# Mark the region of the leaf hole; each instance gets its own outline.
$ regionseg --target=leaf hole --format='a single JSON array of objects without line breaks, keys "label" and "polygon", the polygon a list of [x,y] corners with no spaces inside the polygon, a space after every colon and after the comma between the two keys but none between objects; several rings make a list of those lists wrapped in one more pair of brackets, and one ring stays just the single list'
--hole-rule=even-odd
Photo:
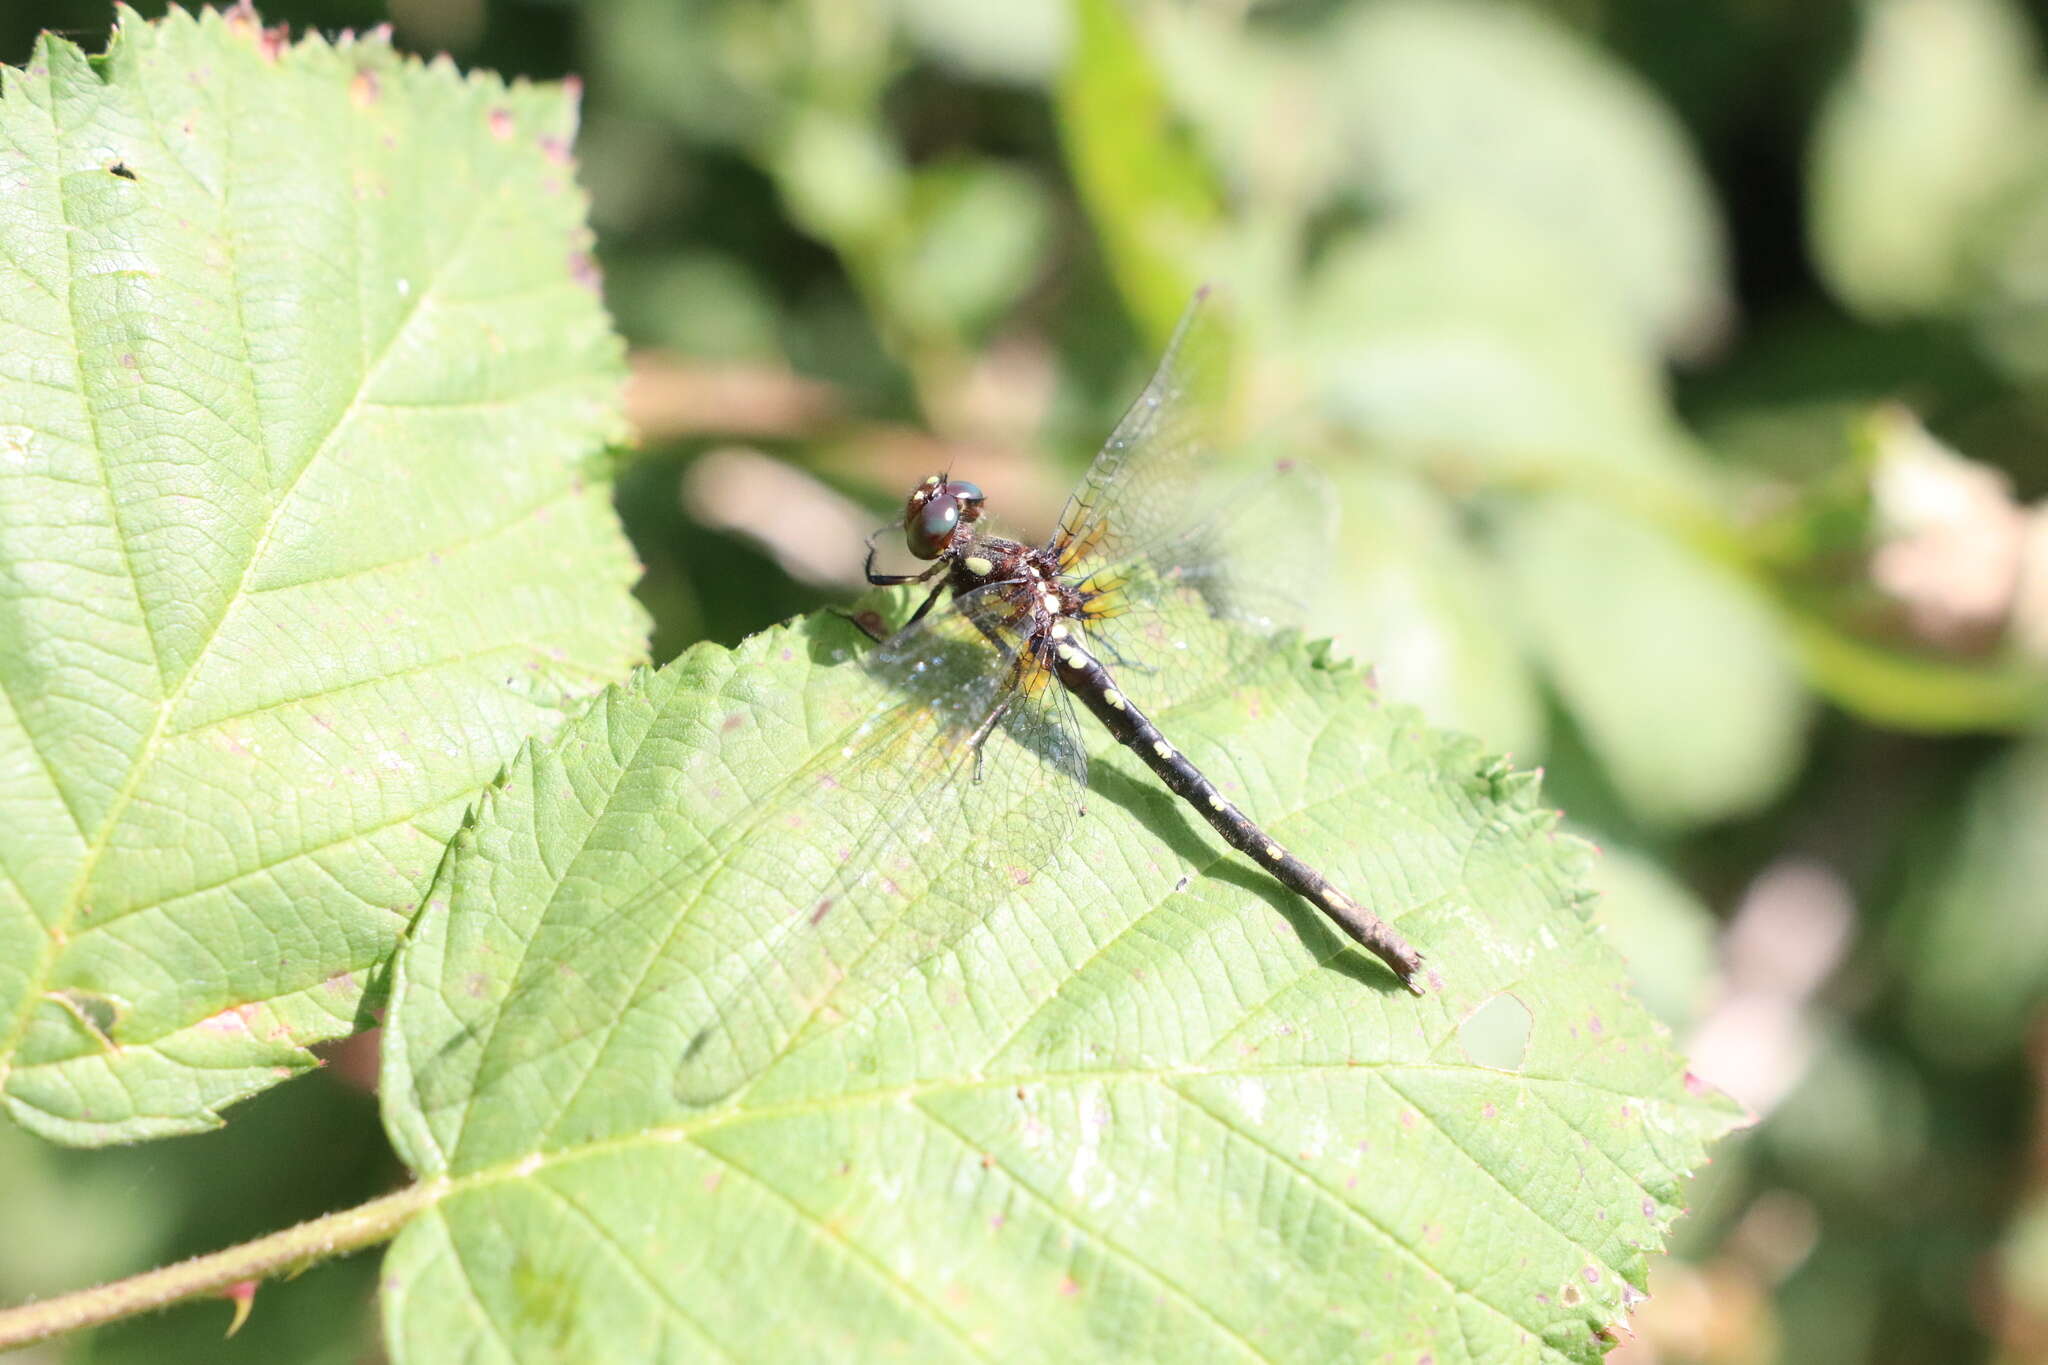
[{"label": "leaf hole", "polygon": [[114,996],[81,988],[67,987],[48,992],[45,998],[66,1011],[85,1030],[95,1036],[104,1047],[111,1049],[116,1046],[113,1035],[122,1015],[125,1011],[124,1002]]},{"label": "leaf hole", "polygon": [[1503,992],[1492,996],[1467,1015],[1458,1027],[1457,1040],[1467,1060],[1474,1065],[1504,1071],[1520,1071],[1533,1028],[1533,1015],[1527,1006],[1512,994]]}]

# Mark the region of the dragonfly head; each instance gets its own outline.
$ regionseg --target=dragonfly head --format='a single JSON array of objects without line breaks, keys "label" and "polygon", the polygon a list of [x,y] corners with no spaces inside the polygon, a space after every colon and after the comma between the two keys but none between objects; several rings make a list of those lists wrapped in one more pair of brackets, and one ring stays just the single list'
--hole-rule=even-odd
[{"label": "dragonfly head", "polygon": [[982,490],[973,483],[932,475],[913,490],[906,501],[904,521],[906,540],[911,553],[921,560],[936,560],[953,548],[956,537],[980,517],[984,498]]}]

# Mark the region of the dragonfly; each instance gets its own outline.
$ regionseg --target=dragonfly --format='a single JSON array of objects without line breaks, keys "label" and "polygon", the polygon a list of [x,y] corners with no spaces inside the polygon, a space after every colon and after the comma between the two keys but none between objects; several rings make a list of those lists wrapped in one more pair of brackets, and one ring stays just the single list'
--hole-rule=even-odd
[{"label": "dragonfly", "polygon": [[1051,537],[1037,546],[994,534],[983,524],[988,500],[976,483],[932,473],[907,495],[901,525],[906,550],[926,567],[905,574],[877,571],[878,533],[869,542],[864,577],[874,587],[931,586],[902,628],[878,638],[866,670],[902,699],[886,713],[893,729],[921,731],[927,756],[903,787],[903,798],[960,805],[959,789],[979,787],[999,747],[1026,770],[1031,800],[1011,803],[1006,823],[1025,843],[1009,855],[1015,881],[1062,842],[1088,782],[1076,702],[1222,838],[1387,965],[1401,984],[1418,995],[1422,957],[1395,929],[1263,829],[1169,739],[1126,684],[1156,673],[1145,655],[1172,651],[1163,613],[1191,598],[1214,615],[1266,628],[1278,590],[1246,563],[1278,540],[1313,542],[1309,527],[1328,509],[1327,491],[1303,464],[1279,460],[1256,487],[1204,502],[1201,481],[1213,459],[1226,335],[1211,316],[1206,289],[1190,304],[1150,382],[1113,431],[1068,502]]},{"label": "dragonfly", "polygon": [[[1299,613],[1300,585],[1325,575],[1334,501],[1307,464],[1280,459],[1243,484],[1217,478],[1230,337],[1202,291],[1188,308],[1150,381],[1113,430],[1042,544],[995,535],[981,487],[943,471],[925,478],[906,497],[901,521],[870,536],[864,576],[876,588],[926,587],[913,612],[893,631],[872,611],[849,616],[868,637],[858,665],[869,690],[835,724],[837,739],[794,776],[804,839],[777,842],[774,856],[742,835],[727,856],[747,883],[823,889],[733,902],[750,920],[705,946],[710,962],[678,983],[712,1006],[687,1041],[674,1093],[692,1106],[728,1103],[799,1048],[846,1046],[837,1024],[886,1007],[919,978],[912,969],[958,941],[1002,896],[1031,882],[1068,841],[1085,810],[1090,766],[1079,712],[1085,710],[1228,843],[1383,962],[1399,983],[1420,996],[1423,958],[1395,929],[1270,834],[1174,744],[1138,698],[1197,695],[1258,657],[1269,634]],[[879,570],[880,539],[898,531],[918,568],[905,574]]]}]

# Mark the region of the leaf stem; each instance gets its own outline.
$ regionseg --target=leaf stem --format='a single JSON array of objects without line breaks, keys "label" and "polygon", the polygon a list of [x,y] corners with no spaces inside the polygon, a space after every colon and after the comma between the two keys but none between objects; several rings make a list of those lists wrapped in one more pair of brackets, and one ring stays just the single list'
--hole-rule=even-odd
[{"label": "leaf stem", "polygon": [[101,1285],[0,1311],[0,1351],[28,1345],[54,1336],[131,1317],[195,1297],[221,1294],[247,1282],[291,1272],[390,1239],[421,1209],[439,1200],[448,1190],[445,1179],[416,1184],[361,1205],[306,1222],[244,1244]]}]

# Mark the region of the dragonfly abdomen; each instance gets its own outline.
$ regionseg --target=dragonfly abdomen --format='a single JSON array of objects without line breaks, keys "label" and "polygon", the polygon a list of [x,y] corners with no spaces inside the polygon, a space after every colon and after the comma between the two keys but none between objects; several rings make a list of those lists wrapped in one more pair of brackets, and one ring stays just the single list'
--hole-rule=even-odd
[{"label": "dragonfly abdomen", "polygon": [[1055,645],[1055,667],[1061,680],[1115,737],[1139,756],[1173,792],[1193,806],[1228,843],[1267,869],[1275,878],[1307,900],[1355,940],[1381,958],[1412,991],[1421,992],[1414,980],[1422,958],[1389,926],[1279,844],[1225,797],[1120,689],[1106,667],[1082,645],[1065,638]]}]

